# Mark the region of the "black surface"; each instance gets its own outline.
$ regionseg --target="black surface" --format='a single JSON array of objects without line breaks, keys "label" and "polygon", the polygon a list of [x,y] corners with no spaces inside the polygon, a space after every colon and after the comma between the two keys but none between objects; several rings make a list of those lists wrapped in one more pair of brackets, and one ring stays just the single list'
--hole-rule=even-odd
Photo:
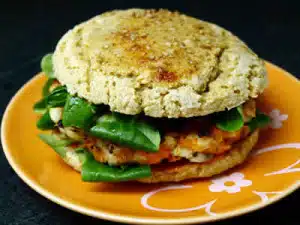
[{"label": "black surface", "polygon": [[[263,1],[259,2],[251,1],[177,1],[138,1],[134,2],[109,0],[105,1],[62,1],[26,1],[22,3],[15,1],[0,2],[0,96],[1,116],[9,100],[22,84],[39,71],[39,60],[46,53],[52,51],[61,35],[74,25],[95,15],[110,9],[138,7],[147,8],[168,8],[174,10],[178,10],[193,16],[216,23],[230,30],[246,42],[256,52],[262,57],[284,68],[295,75],[300,74],[300,62],[299,58],[300,48],[300,11],[297,1]],[[45,225],[90,224],[103,224],[103,221],[81,215],[61,207],[40,196],[28,187],[24,182],[20,180],[8,164],[1,151],[0,160],[0,224],[21,225],[30,225],[41,224]],[[235,224],[300,224],[299,204],[300,190],[277,203],[258,211],[233,219],[217,222],[216,225]]]}]

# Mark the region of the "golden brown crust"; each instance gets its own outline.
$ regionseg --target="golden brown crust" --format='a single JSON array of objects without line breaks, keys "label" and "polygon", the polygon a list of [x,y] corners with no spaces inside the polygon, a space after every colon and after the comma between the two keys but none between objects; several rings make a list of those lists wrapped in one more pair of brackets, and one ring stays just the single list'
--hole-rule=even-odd
[{"label": "golden brown crust", "polygon": [[203,163],[187,163],[168,165],[164,166],[152,167],[152,177],[143,178],[138,180],[139,182],[148,183],[171,182],[177,182],[189,179],[210,177],[221,173],[242,163],[245,161],[248,155],[258,141],[259,134],[259,130],[256,130],[249,136],[244,140],[238,143],[225,155],[220,156],[215,158],[211,162]]},{"label": "golden brown crust", "polygon": [[255,54],[240,40],[228,31],[216,25],[176,12],[171,12],[167,10],[153,10],[132,9],[108,12],[97,16],[76,26],[62,37],[57,46],[53,56],[53,63],[55,75],[62,84],[67,86],[69,92],[96,104],[105,104],[110,106],[111,111],[132,115],[142,113],[152,117],[167,117],[171,118],[201,116],[235,107],[252,98],[256,98],[263,90],[267,83],[266,70],[262,60]]}]

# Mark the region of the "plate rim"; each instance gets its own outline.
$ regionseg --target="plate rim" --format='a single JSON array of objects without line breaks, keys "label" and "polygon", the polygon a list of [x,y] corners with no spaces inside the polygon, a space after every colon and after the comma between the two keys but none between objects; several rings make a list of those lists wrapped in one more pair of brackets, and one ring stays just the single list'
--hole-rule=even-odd
[{"label": "plate rim", "polygon": [[[38,73],[21,86],[8,103],[4,112],[1,123],[1,140],[4,154],[9,164],[18,176],[32,189],[49,200],[72,211],[96,218],[117,222],[139,224],[190,224],[212,222],[243,215],[260,209],[272,204],[289,195],[300,187],[300,179],[282,191],[282,193],[277,195],[267,202],[261,202],[248,206],[224,213],[217,214],[216,216],[193,216],[177,219],[168,219],[170,218],[161,219],[149,217],[129,216],[125,216],[120,214],[96,210],[73,203],[61,198],[47,190],[47,188],[43,187],[33,180],[28,177],[14,160],[9,150],[6,137],[7,118],[16,100],[28,85],[41,77],[43,73]],[[266,64],[282,72],[282,73],[295,81],[300,83],[298,79],[284,69],[266,60],[264,60]]]}]

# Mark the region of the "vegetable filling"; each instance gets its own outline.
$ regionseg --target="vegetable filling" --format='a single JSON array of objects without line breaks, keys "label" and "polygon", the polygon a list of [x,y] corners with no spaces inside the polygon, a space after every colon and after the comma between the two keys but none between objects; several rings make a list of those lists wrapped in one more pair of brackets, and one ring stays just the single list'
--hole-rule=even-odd
[{"label": "vegetable filling", "polygon": [[255,101],[251,99],[235,108],[203,117],[171,119],[161,118],[152,118],[141,115],[133,116],[112,112],[105,105],[94,105],[77,96],[72,96],[67,92],[67,88],[63,86],[54,78],[52,66],[52,57],[50,53],[43,58],[41,65],[43,72],[49,77],[43,88],[43,98],[34,105],[34,111],[42,115],[37,122],[37,127],[42,130],[52,130],[52,134],[41,134],[40,138],[50,146],[66,161],[81,173],[83,181],[119,181],[134,180],[139,178],[151,176],[151,170],[150,165],[175,162],[181,160],[197,163],[202,163],[212,160],[216,156],[224,154],[230,150],[233,144],[244,139],[256,129],[266,126],[269,122],[269,117],[257,110]]}]

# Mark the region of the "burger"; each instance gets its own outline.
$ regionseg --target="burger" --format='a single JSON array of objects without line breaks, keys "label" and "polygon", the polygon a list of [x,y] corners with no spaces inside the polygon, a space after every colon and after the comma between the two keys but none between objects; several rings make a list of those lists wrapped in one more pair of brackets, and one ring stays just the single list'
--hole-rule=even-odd
[{"label": "burger", "polygon": [[90,182],[120,182],[133,180],[146,183],[175,182],[190,179],[209,177],[219,174],[244,162],[259,139],[259,130],[269,125],[269,117],[256,108],[256,99],[263,91],[267,85],[267,75],[264,63],[246,44],[224,28],[183,14],[162,9],[129,9],[110,11],[94,17],[77,25],[65,33],[58,42],[53,53],[45,55],[41,62],[42,71],[48,79],[43,88],[43,98],[34,105],[34,111],[40,114],[36,127],[44,131],[38,136],[49,146],[69,165],[79,172],[83,181]]}]

